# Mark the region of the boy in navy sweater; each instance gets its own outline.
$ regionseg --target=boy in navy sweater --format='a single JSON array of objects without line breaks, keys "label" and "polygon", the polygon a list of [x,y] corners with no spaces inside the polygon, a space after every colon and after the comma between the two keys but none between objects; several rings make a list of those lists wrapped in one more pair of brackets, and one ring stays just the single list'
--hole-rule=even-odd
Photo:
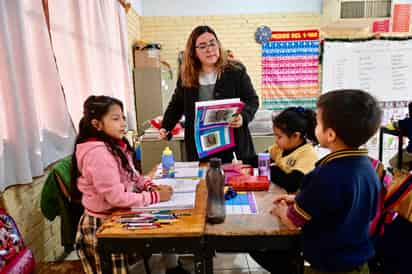
[{"label": "boy in navy sweater", "polygon": [[374,254],[373,246],[369,236],[369,223],[375,215],[377,209],[378,193],[380,189],[379,180],[367,156],[367,151],[358,148],[375,134],[380,125],[382,112],[376,100],[368,93],[358,90],[339,90],[322,94],[317,103],[317,126],[315,132],[320,145],[331,150],[330,154],[318,161],[314,170],[302,179],[301,190],[297,195],[282,195],[275,198],[272,214],[278,216],[283,223],[290,229],[302,228],[303,234],[303,256],[312,266],[304,273],[328,273],[332,272],[347,273],[369,273],[367,262]]}]

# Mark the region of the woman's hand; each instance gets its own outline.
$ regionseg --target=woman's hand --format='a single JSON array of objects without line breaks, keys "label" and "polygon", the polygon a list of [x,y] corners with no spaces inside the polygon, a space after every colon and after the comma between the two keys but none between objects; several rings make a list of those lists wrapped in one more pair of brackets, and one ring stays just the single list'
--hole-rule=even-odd
[{"label": "woman's hand", "polygon": [[242,126],[243,124],[243,119],[241,114],[239,113],[240,114],[235,114],[237,115],[233,117],[229,123],[229,127],[236,128],[238,128]]},{"label": "woman's hand", "polygon": [[162,140],[167,141],[168,139],[168,133],[169,133],[166,129],[162,128],[159,131],[159,139]]}]

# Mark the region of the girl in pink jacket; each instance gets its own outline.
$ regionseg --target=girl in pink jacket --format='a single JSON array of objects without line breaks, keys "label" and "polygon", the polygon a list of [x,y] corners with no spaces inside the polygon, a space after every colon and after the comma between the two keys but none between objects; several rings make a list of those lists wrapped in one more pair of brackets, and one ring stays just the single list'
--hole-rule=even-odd
[{"label": "girl in pink jacket", "polygon": [[[104,220],[116,209],[135,207],[140,207],[159,202],[169,200],[172,194],[172,189],[167,186],[155,186],[151,180],[142,176],[136,171],[135,167],[132,147],[125,138],[126,124],[123,112],[123,105],[119,100],[106,96],[89,96],[84,104],[84,115],[79,124],[79,133],[77,137],[72,160],[72,197],[80,200],[85,209],[79,223],[76,238],[76,248],[84,269],[86,273],[101,273],[101,261],[97,249],[97,243],[96,232]],[[113,273],[127,273],[128,258],[127,254],[112,254]]]}]

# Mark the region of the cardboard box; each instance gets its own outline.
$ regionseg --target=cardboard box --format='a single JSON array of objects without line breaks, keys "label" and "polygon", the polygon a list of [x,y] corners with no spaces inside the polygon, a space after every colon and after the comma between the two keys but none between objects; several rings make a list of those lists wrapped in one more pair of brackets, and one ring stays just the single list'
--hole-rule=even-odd
[{"label": "cardboard box", "polygon": [[156,48],[146,48],[140,49],[142,48],[135,47],[134,50],[134,67],[137,68],[149,68],[147,67],[155,68],[159,68],[160,66],[160,50]]}]

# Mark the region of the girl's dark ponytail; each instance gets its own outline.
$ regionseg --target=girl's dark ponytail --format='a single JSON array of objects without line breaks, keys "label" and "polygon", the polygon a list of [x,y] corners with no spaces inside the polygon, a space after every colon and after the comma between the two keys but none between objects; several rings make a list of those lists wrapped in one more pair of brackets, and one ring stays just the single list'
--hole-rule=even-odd
[{"label": "girl's dark ponytail", "polygon": [[302,138],[306,138],[316,145],[318,143],[317,139],[315,135],[316,119],[316,115],[314,111],[310,109],[306,109],[300,106],[298,107],[291,107],[284,110],[279,114],[273,118],[273,126],[278,128],[290,137],[294,132],[301,132]]},{"label": "girl's dark ponytail", "polygon": [[305,132],[306,138],[312,142],[314,144],[318,144],[318,141],[315,134],[316,123],[316,114],[313,110],[309,109],[305,109],[304,114],[307,123]]}]

